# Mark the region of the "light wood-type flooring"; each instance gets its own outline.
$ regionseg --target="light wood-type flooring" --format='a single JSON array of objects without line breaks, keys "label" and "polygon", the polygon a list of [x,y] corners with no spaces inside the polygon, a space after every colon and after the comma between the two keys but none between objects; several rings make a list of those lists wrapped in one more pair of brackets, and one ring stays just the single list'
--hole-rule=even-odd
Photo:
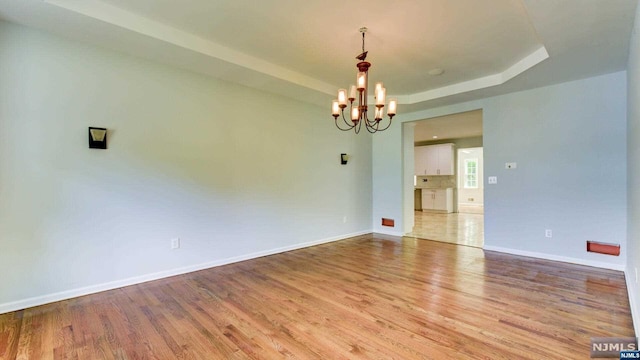
[{"label": "light wood-type flooring", "polygon": [[623,274],[619,272],[490,252],[476,248],[410,238],[386,239],[370,235],[247,261],[0,315],[0,359],[411,359],[589,359],[590,337],[634,336]]},{"label": "light wood-type flooring", "polygon": [[483,248],[484,242],[484,214],[476,212],[440,213],[435,213],[419,211],[415,211],[413,231],[407,236],[456,244]]}]

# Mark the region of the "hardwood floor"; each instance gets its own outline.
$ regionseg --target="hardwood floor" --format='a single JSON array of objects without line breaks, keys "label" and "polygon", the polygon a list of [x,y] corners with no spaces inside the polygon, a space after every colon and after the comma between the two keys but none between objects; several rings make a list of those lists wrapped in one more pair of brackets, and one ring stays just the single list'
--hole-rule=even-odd
[{"label": "hardwood floor", "polygon": [[634,336],[623,273],[619,272],[488,252],[475,248],[410,238],[388,239],[367,235],[342,241],[266,257],[0,315],[0,359],[9,359],[329,359],[589,359],[590,337]]},{"label": "hardwood floor", "polygon": [[481,205],[458,204],[458,212],[462,213],[483,214],[484,214],[484,207]]},{"label": "hardwood floor", "polygon": [[482,248],[484,244],[484,215],[480,213],[435,213],[419,211],[415,211],[413,231],[406,236],[424,239]]}]

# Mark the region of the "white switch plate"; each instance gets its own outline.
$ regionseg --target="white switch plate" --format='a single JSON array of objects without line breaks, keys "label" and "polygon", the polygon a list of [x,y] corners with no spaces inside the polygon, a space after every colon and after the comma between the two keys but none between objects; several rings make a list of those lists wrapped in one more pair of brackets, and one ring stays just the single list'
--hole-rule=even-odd
[{"label": "white switch plate", "polygon": [[505,163],[505,169],[516,169],[517,167],[517,163],[515,162],[508,162],[510,163]]},{"label": "white switch plate", "polygon": [[171,249],[176,249],[180,248],[180,239],[178,238],[174,238],[172,239],[171,240]]},{"label": "white switch plate", "polygon": [[546,229],[545,232],[545,237],[550,238],[552,237],[552,230],[550,229]]},{"label": "white switch plate", "polygon": [[497,176],[489,176],[488,179],[488,184],[497,184]]}]

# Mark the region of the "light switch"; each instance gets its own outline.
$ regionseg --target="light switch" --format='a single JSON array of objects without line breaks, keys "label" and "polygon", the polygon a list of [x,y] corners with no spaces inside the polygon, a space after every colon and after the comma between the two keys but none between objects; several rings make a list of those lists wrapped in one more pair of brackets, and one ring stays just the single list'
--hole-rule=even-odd
[{"label": "light switch", "polygon": [[497,176],[489,176],[488,179],[488,184],[497,184]]}]

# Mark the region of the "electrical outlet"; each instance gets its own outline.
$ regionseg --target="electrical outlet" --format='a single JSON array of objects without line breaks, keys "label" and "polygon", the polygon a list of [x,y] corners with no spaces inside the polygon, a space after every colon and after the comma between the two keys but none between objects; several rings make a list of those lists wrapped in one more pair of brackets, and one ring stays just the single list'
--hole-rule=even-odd
[{"label": "electrical outlet", "polygon": [[171,240],[171,249],[179,249],[180,247],[180,239],[178,238],[174,238],[172,239]]},{"label": "electrical outlet", "polygon": [[488,184],[497,184],[497,177],[495,176],[489,176],[488,179]]},{"label": "electrical outlet", "polygon": [[505,169],[516,169],[517,167],[517,163],[513,162],[509,162],[511,163],[505,163]]},{"label": "electrical outlet", "polygon": [[552,238],[552,230],[550,229],[546,229],[545,232],[545,237],[550,238]]},{"label": "electrical outlet", "polygon": [[637,285],[638,282],[638,269],[637,267],[633,268],[635,269],[635,281]]},{"label": "electrical outlet", "polygon": [[347,216],[344,216],[343,219],[343,223],[347,223]]}]

